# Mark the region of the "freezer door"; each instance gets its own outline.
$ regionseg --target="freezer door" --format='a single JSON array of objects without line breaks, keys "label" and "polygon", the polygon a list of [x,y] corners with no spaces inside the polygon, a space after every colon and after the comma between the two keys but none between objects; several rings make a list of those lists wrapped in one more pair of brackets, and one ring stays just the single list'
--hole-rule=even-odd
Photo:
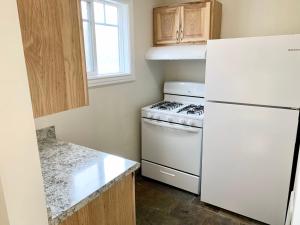
[{"label": "freezer door", "polygon": [[217,40],[208,41],[206,73],[206,83],[207,89],[206,96],[207,100],[252,104],[285,107],[299,108],[300,104],[300,35],[287,35],[283,36],[260,37],[250,38],[244,38]]},{"label": "freezer door", "polygon": [[205,202],[272,225],[282,225],[284,222],[287,204],[291,172],[296,136],[298,117],[298,111],[292,110],[214,103],[208,103],[206,107],[204,126],[204,134],[202,172],[201,200]]}]

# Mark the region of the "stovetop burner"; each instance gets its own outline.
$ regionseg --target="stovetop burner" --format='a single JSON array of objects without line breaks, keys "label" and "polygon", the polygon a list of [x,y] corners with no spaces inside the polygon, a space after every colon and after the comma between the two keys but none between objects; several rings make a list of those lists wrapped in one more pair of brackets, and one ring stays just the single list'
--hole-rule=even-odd
[{"label": "stovetop burner", "polygon": [[151,109],[166,110],[172,110],[178,108],[183,105],[182,103],[174,102],[166,101],[164,101],[153,105],[152,107],[151,105]]},{"label": "stovetop burner", "polygon": [[202,115],[204,112],[204,106],[202,105],[197,105],[191,104],[179,110],[177,113],[182,113],[186,112],[188,114],[192,114],[197,115],[195,114]]}]

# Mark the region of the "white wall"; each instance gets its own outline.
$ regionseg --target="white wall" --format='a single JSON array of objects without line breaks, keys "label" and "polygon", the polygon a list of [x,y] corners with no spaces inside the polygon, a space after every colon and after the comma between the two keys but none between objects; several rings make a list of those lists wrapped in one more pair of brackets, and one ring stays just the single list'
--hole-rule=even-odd
[{"label": "white wall", "polygon": [[136,81],[129,83],[108,86],[95,88],[89,90],[90,106],[83,108],[69,111],[35,120],[37,129],[51,125],[55,125],[57,130],[57,134],[59,138],[76,143],[98,149],[107,152],[123,156],[132,159],[139,160],[140,152],[140,107],[159,100],[161,96],[163,77],[161,73],[161,67],[159,62],[148,62],[144,60],[144,55],[147,50],[152,44],[152,8],[157,0],[134,0],[134,25],[135,71]]},{"label": "white wall", "polygon": [[222,38],[244,37],[251,36],[264,36],[269,35],[292,34],[300,33],[300,0],[237,0],[219,0],[223,5],[223,9]]},{"label": "white wall", "polygon": [[204,83],[205,79],[205,60],[194,60],[188,61],[190,60],[186,61],[172,61],[164,62],[163,67],[163,74],[166,81],[185,81],[200,82]]},{"label": "white wall", "polygon": [[[221,34],[222,38],[246,37],[251,36],[264,36],[269,35],[292,34],[300,33],[300,0],[219,0],[223,6],[222,30]],[[166,80],[186,80],[203,82],[205,78],[205,66],[203,63],[194,61],[195,62],[176,62],[178,63],[169,62],[165,63],[164,75]],[[161,0],[160,4],[168,4],[178,2],[187,2],[184,0]]]},{"label": "white wall", "polygon": [[0,155],[0,225],[9,225],[48,225],[41,171],[35,133],[34,121],[32,111],[24,57],[21,38],[16,1],[2,1],[0,11],[0,26],[1,30],[0,41],[0,103],[0,122],[1,126],[0,131],[1,142]]}]

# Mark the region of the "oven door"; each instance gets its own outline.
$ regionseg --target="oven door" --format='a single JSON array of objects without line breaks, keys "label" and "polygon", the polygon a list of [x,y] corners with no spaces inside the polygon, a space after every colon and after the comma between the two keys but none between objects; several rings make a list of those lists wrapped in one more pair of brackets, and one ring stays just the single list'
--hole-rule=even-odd
[{"label": "oven door", "polygon": [[200,174],[201,155],[202,143],[202,128],[199,128],[159,121],[142,118],[142,159],[188,173],[199,176]]}]

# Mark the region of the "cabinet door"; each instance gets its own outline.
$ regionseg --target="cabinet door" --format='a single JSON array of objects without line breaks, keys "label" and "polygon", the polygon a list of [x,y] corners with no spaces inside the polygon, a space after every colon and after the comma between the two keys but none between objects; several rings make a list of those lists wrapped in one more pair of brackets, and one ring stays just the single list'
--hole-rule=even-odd
[{"label": "cabinet door", "polygon": [[154,45],[173,44],[175,44],[179,42],[179,35],[180,13],[180,7],[163,7],[159,8],[155,8],[154,11]]},{"label": "cabinet door", "polygon": [[180,38],[180,42],[185,43],[201,42],[206,41],[210,38],[211,6],[211,2],[205,2],[203,3],[194,3],[185,5],[181,7],[181,21]]},{"label": "cabinet door", "polygon": [[67,110],[73,108],[84,106],[88,104],[86,73],[83,42],[83,35],[81,21],[80,0],[53,0],[49,1],[39,0],[17,0],[19,13],[22,36],[25,56],[32,101],[33,106],[34,116],[38,117]]},{"label": "cabinet door", "polygon": [[113,185],[99,196],[70,216],[66,218],[67,219],[58,225],[136,225],[135,198],[135,179],[134,174],[130,174],[125,177]]}]

